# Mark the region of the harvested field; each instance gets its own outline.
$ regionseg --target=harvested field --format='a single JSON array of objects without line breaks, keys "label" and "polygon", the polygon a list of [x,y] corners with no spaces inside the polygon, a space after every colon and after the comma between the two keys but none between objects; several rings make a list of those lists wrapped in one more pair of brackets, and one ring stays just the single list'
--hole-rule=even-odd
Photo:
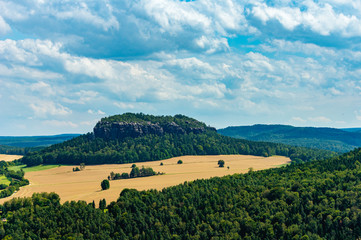
[{"label": "harvested field", "polygon": [[19,159],[23,157],[24,156],[18,155],[14,155],[0,154],[0,161],[4,160],[5,161],[11,161]]},{"label": "harvested field", "polygon": [[[86,166],[83,171],[73,172],[72,170],[74,166],[63,166],[41,171],[26,172],[25,177],[30,180],[31,185],[21,188],[18,192],[7,198],[0,199],[0,204],[14,197],[21,197],[30,196],[35,192],[55,192],[59,194],[62,202],[74,200],[84,200],[88,202],[95,200],[96,205],[100,199],[106,198],[107,202],[116,201],[121,191],[125,188],[134,188],[139,190],[154,189],[160,190],[167,187],[198,179],[204,179],[217,176],[222,176],[237,173],[246,173],[251,166],[254,170],[258,170],[276,167],[290,162],[290,159],[282,156],[275,156],[266,158],[262,157],[245,155],[219,155],[215,156],[186,156],[173,158],[159,161],[136,163],[138,167],[144,166],[151,167],[157,172],[164,172],[166,175],[161,175],[149,177],[118,180],[110,181],[110,189],[101,192],[100,184],[103,179],[106,179],[111,171],[117,173],[130,172],[132,164],[114,164],[106,165]],[[221,159],[225,161],[225,167],[220,169],[216,163]],[[183,160],[183,164],[176,164],[179,159]],[[159,166],[162,161],[163,166]]]}]

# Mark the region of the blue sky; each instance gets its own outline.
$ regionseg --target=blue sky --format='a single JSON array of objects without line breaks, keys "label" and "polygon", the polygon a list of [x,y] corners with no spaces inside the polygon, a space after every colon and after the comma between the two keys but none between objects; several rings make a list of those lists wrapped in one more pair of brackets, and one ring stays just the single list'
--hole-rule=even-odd
[{"label": "blue sky", "polygon": [[292,1],[228,0],[223,1],[129,0],[116,1],[108,0],[86,1],[0,0],[0,135],[42,135],[64,133],[83,133],[91,131],[96,122],[102,117],[127,112],[140,112],[158,115],[173,115],[179,113],[193,117],[217,128],[233,125],[272,124],[288,124],[299,126],[361,127],[361,0]]}]

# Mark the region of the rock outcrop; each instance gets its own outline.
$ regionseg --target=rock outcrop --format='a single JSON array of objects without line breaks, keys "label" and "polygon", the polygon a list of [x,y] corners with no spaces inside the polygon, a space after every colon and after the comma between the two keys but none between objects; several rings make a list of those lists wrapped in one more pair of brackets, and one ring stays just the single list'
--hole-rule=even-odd
[{"label": "rock outcrop", "polygon": [[[150,134],[159,135],[164,135],[165,133],[176,134],[182,134],[191,133],[199,134],[205,132],[207,128],[201,127],[184,127],[180,126],[174,122],[169,122],[161,125],[158,123],[145,122],[141,123],[137,122],[106,122],[102,121],[97,123],[93,130],[94,136],[106,139],[122,139],[126,137],[130,137],[134,138]],[[207,127],[209,129],[215,131],[215,129]]]}]

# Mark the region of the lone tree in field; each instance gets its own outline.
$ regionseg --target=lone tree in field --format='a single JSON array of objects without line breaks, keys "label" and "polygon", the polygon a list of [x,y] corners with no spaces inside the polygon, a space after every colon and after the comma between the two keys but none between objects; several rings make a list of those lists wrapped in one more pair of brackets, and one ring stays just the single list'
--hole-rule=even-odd
[{"label": "lone tree in field", "polygon": [[85,163],[80,163],[80,171],[84,170],[85,168]]},{"label": "lone tree in field", "polygon": [[106,190],[110,188],[110,185],[109,180],[106,179],[101,182],[101,186],[102,190]]},{"label": "lone tree in field", "polygon": [[224,167],[225,162],[223,161],[225,160],[219,160],[218,163],[219,167]]},{"label": "lone tree in field", "polygon": [[184,162],[182,160],[178,160],[177,164],[182,164]]}]

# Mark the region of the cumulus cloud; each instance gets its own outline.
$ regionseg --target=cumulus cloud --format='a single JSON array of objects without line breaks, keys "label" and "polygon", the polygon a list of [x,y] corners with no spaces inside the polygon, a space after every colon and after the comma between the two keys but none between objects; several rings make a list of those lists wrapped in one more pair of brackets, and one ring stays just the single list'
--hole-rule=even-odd
[{"label": "cumulus cloud", "polygon": [[10,27],[2,17],[0,15],[0,36],[3,35],[4,35],[10,31],[11,29]]},{"label": "cumulus cloud", "polygon": [[[216,112],[232,117],[241,116],[250,119],[290,119],[295,122],[334,124],[332,110],[337,109],[344,111],[349,119],[355,119],[355,103],[361,100],[360,64],[361,56],[360,4],[354,1],[327,0],[320,2],[306,0],[292,3],[285,1],[266,2],[258,0],[246,1],[227,0],[223,1],[129,0],[122,1],[102,0],[95,2],[80,0],[59,3],[55,1],[10,1],[0,0],[0,32],[3,36],[0,41],[0,94],[3,99],[12,99],[10,108],[0,101],[1,110],[11,115],[11,108],[20,109],[24,117],[48,118],[63,129],[72,122],[80,128],[87,123],[93,123],[97,115],[116,113],[129,110],[165,114],[178,112],[211,115]],[[76,116],[77,121],[63,119]],[[323,117],[309,115],[316,112]],[[329,108],[331,100],[333,107]]]},{"label": "cumulus cloud", "polygon": [[62,116],[71,114],[73,112],[68,108],[66,107],[56,103],[48,101],[38,101],[35,103],[30,103],[29,105],[32,110],[33,110],[36,117],[47,117],[48,115],[55,116]]},{"label": "cumulus cloud", "polygon": [[[359,16],[351,15],[346,15],[342,13],[337,13],[331,5],[327,3],[322,4],[318,4],[312,1],[303,1],[301,5],[296,7],[271,7],[264,3],[257,3],[252,8],[252,15],[260,20],[265,24],[271,20],[276,20],[286,29],[291,31],[300,26],[307,28],[316,33],[327,36],[334,33],[340,33],[342,36],[349,37],[361,36],[361,21]],[[306,10],[301,10],[301,8],[305,8]]]}]

